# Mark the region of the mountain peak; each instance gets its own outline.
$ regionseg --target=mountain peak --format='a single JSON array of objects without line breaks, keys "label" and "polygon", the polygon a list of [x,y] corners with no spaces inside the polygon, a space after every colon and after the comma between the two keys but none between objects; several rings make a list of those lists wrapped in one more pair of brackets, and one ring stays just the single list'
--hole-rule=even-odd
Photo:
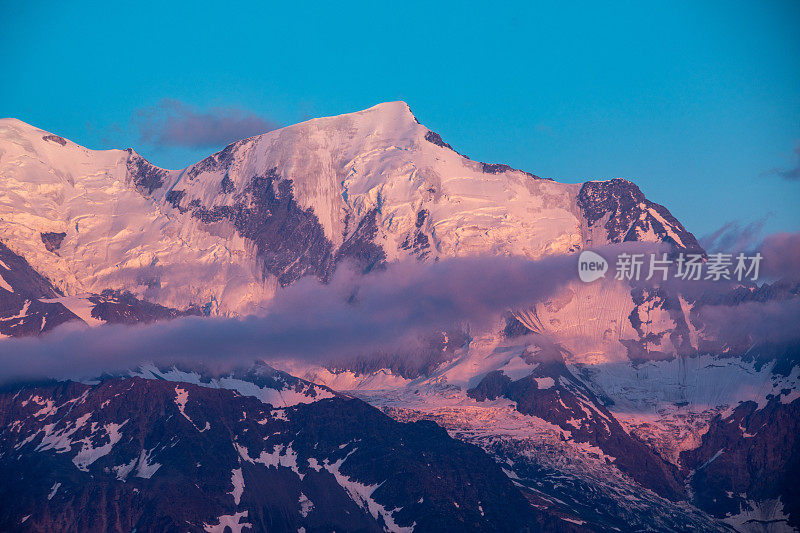
[{"label": "mountain peak", "polygon": [[358,112],[342,115],[345,120],[352,120],[354,125],[365,135],[377,134],[381,134],[386,138],[392,138],[396,140],[415,138],[424,133],[420,124],[407,103],[399,101],[381,103]]},{"label": "mountain peak", "polygon": [[412,118],[416,122],[418,122],[410,108],[410,107],[406,102],[398,100],[399,101],[392,101],[380,103],[356,113],[367,113],[380,114],[386,116],[391,116],[398,117],[403,116]]}]

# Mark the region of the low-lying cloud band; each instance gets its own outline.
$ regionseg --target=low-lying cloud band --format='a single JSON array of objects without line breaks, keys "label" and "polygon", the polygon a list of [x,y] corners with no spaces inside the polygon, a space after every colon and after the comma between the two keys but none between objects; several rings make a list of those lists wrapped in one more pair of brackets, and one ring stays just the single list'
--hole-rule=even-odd
[{"label": "low-lying cloud band", "polygon": [[[549,257],[536,261],[515,257],[475,257],[446,259],[436,262],[405,261],[389,265],[386,269],[365,275],[346,268],[339,269],[328,285],[308,277],[279,292],[263,315],[235,319],[191,317],[144,326],[104,326],[97,328],[74,325],[62,326],[44,337],[0,340],[0,382],[50,378],[84,378],[131,369],[146,361],[162,365],[200,365],[216,373],[248,365],[257,360],[293,359],[321,365],[332,365],[378,354],[412,358],[427,337],[434,333],[468,325],[472,331],[487,331],[506,310],[524,308],[553,296],[566,285],[577,282],[577,254]],[[765,255],[765,273],[790,285],[781,301],[748,301],[743,304],[706,305],[697,309],[706,333],[722,341],[722,345],[746,342],[800,342],[800,298],[795,287],[800,269],[800,234],[780,234],[767,237],[760,249]],[[682,282],[672,279],[662,284],[670,293],[690,296],[693,301],[720,302],[725,298],[707,298],[709,292],[729,295],[737,282]],[[600,251],[609,257],[632,246],[653,250],[652,244],[628,243]]]},{"label": "low-lying cloud band", "polygon": [[264,316],[252,316],[241,319],[203,318],[186,318],[139,327],[107,326],[96,328],[65,326],[41,338],[7,339],[0,342],[0,381],[90,376],[132,368],[144,360],[164,364],[199,364],[218,369],[246,364],[260,358],[276,359],[291,358],[317,363],[330,363],[377,351],[412,352],[422,336],[458,324],[467,323],[476,328],[484,327],[506,309],[529,304],[547,297],[566,283],[576,279],[576,256],[559,256],[536,261],[519,258],[466,258],[445,260],[433,263],[405,262],[393,264],[383,271],[364,276],[342,268],[327,286],[307,277],[279,293]]}]

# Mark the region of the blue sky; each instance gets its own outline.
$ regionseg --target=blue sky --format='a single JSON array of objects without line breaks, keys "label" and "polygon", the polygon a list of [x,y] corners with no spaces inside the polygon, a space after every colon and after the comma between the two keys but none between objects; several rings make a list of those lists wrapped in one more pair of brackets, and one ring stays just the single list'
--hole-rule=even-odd
[{"label": "blue sky", "polygon": [[167,101],[202,118],[226,112],[257,123],[286,125],[312,117],[357,111],[383,101],[405,99],[421,122],[473,159],[504,163],[565,182],[626,177],[638,183],[651,200],[664,204],[699,237],[733,220],[745,224],[767,217],[766,231],[800,231],[800,179],[789,179],[800,159],[800,31],[800,1],[720,1],[589,3],[436,3],[270,3],[136,2],[47,2],[34,0],[0,5],[0,116],[12,116],[94,148],[133,147],[160,166],[182,168],[221,146],[158,146],[158,135],[141,135],[141,116],[157,121]]}]

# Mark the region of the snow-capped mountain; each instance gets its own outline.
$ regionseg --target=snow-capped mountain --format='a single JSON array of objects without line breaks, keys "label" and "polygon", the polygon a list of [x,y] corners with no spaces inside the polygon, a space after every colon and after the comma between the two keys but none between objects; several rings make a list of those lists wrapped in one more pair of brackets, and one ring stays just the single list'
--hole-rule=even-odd
[{"label": "snow-capped mountain", "polygon": [[503,165],[475,162],[451,149],[439,136],[418,123],[405,102],[391,102],[352,114],[313,120],[233,143],[222,151],[178,172],[159,169],[131,150],[92,151],[11,118],[0,121],[0,173],[3,177],[0,226],[4,242],[70,297],[109,289],[130,291],[139,298],[170,307],[207,306],[212,313],[239,314],[255,309],[276,290],[308,274],[325,279],[342,260],[353,260],[367,270],[380,263],[411,255],[428,259],[476,254],[513,254],[534,258],[606,243],[628,241],[673,242],[685,248],[699,247],[695,239],[666,209],[647,200],[635,185],[623,179],[574,185],[554,182]]},{"label": "snow-capped mountain", "polygon": [[[800,463],[796,434],[800,399],[800,360],[796,346],[765,347],[716,345],[696,315],[697,298],[613,281],[584,284],[576,278],[547,299],[505,312],[488,331],[453,330],[431,340],[423,367],[382,359],[324,366],[298,361],[282,362],[287,373],[252,369],[218,377],[189,369],[142,367],[131,376],[106,377],[98,382],[18,387],[0,396],[5,429],[0,440],[0,466],[9,476],[51,471],[19,498],[5,485],[0,522],[11,528],[46,529],[70,517],[92,491],[125,503],[113,511],[99,503],[83,529],[182,527],[200,530],[339,530],[545,530],[784,531],[800,526],[800,502],[791,484]],[[418,122],[404,102],[390,102],[353,114],[316,119],[237,142],[183,170],[160,170],[132,150],[92,151],[11,118],[0,122],[0,336],[40,335],[65,322],[134,324],[191,315],[241,316],[262,309],[277,292],[306,276],[328,281],[339,264],[354,263],[364,274],[398,260],[432,261],[474,255],[521,256],[532,259],[634,240],[704,253],[696,239],[663,207],[648,200],[634,183],[620,179],[566,185],[503,165],[472,161]],[[739,287],[722,298],[730,306],[749,299],[800,298],[800,286]],[[189,483],[185,515],[156,504]]]}]

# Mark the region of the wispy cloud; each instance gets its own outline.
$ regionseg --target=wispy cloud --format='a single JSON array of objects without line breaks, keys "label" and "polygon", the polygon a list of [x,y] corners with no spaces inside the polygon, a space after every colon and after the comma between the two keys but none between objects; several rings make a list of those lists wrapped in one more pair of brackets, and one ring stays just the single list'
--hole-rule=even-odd
[{"label": "wispy cloud", "polygon": [[793,167],[786,169],[775,168],[770,171],[769,174],[775,174],[787,180],[791,181],[795,181],[800,180],[800,143],[794,151],[797,156],[797,160],[795,165]]},{"label": "wispy cloud", "polygon": [[743,251],[752,251],[757,247],[763,237],[763,231],[770,214],[765,217],[744,225],[737,221],[732,221],[725,224],[715,231],[701,238],[700,241],[704,249],[710,252],[720,252],[731,253]]},{"label": "wispy cloud", "polygon": [[[712,234],[702,239],[703,246],[710,252],[734,253],[743,252],[759,252],[763,258],[760,271],[760,280],[769,282],[781,280],[791,282],[800,281],[800,233],[785,232],[775,233],[764,236],[762,231],[767,217],[743,226],[736,222],[730,222]],[[681,286],[680,291],[686,291],[700,286]],[[708,286],[703,286],[701,290],[709,290]]]},{"label": "wispy cloud", "polygon": [[201,110],[193,106],[174,99],[163,99],[157,105],[137,110],[132,117],[132,124],[137,128],[142,141],[164,147],[212,148],[222,146],[241,139],[273,130],[280,126],[275,121],[260,116],[251,111],[235,107],[219,107],[206,110]]},{"label": "wispy cloud", "polygon": [[764,257],[764,274],[773,279],[781,279],[795,282],[800,281],[800,233],[774,233],[765,238],[760,248],[760,252]]},{"label": "wispy cloud", "polygon": [[704,333],[712,338],[720,340],[719,345],[749,347],[757,343],[792,344],[796,345],[800,339],[797,326],[800,321],[800,298],[795,298],[773,301],[750,301],[735,305],[704,305],[697,311],[704,328]]}]

